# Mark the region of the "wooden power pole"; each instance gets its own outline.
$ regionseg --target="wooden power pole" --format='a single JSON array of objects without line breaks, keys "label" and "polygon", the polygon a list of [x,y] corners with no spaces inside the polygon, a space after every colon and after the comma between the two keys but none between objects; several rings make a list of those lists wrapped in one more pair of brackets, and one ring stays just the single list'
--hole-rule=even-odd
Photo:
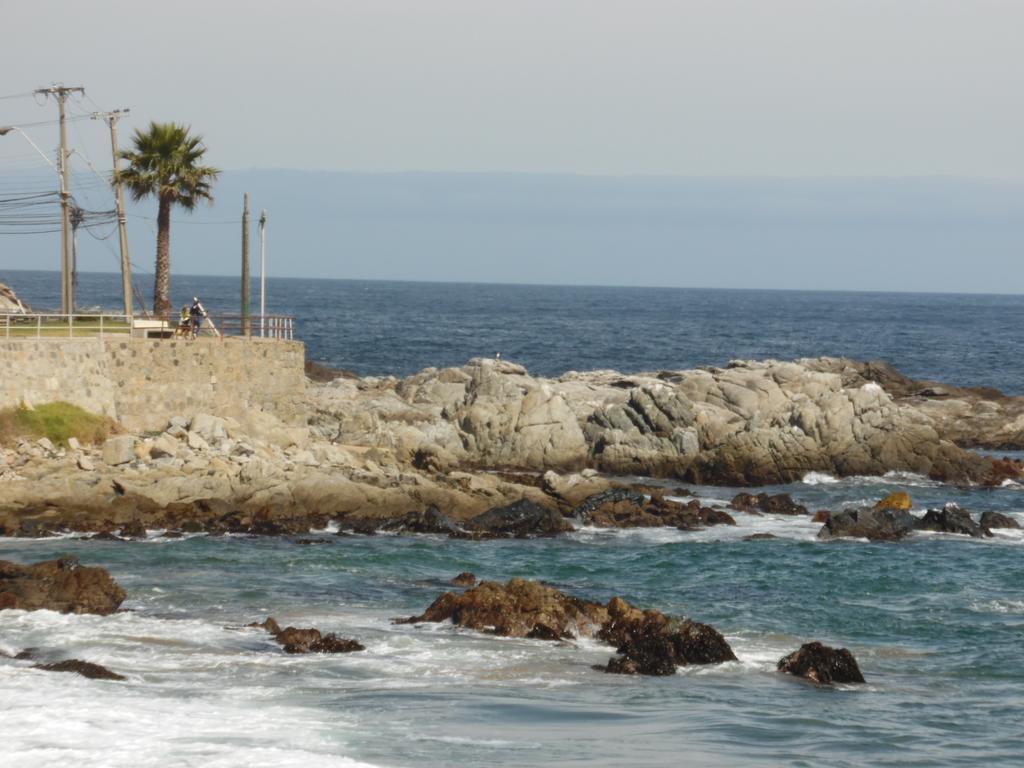
[{"label": "wooden power pole", "polygon": [[244,193],[244,199],[242,221],[242,240],[241,303],[242,326],[244,335],[249,336],[251,331],[249,323],[250,317],[250,279],[249,256],[249,193]]},{"label": "wooden power pole", "polygon": [[34,93],[53,96],[57,99],[59,114],[60,144],[58,168],[60,176],[60,195],[62,215],[61,238],[61,313],[67,315],[73,314],[75,304],[72,271],[72,241],[70,211],[70,194],[68,182],[68,163],[69,153],[67,145],[65,103],[68,95],[76,92],[84,95],[84,87],[68,87],[61,85],[55,85],[48,88],[37,89]]},{"label": "wooden power pole", "polygon": [[115,191],[116,210],[118,221],[124,313],[130,322],[133,314],[132,283],[130,259],[126,225],[126,218],[123,189],[120,176],[120,161],[117,132],[117,123],[119,119],[126,116],[130,113],[130,109],[120,109],[109,112],[103,112],[93,113],[92,118],[102,118],[108,123],[110,130],[113,161],[113,170],[112,179]]}]

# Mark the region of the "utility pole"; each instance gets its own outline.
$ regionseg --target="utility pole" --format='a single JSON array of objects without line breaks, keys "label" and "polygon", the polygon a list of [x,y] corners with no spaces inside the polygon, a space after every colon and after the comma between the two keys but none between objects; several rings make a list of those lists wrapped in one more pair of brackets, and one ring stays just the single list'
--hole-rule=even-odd
[{"label": "utility pole", "polygon": [[265,234],[267,218],[267,212],[263,208],[259,221],[260,246],[260,336],[263,337],[265,333],[266,297],[266,249]]},{"label": "utility pole", "polygon": [[110,128],[113,163],[113,184],[115,189],[116,209],[118,219],[124,312],[130,324],[133,313],[132,286],[131,268],[127,235],[123,188],[121,183],[120,172],[120,162],[117,133],[117,123],[119,119],[126,116],[130,113],[130,109],[121,109],[110,112],[99,112],[91,114],[93,119],[102,118],[107,122]]},{"label": "utility pole", "polygon": [[58,168],[60,175],[60,194],[62,214],[61,241],[61,313],[67,315],[73,314],[75,305],[73,280],[71,275],[72,257],[70,210],[70,194],[68,184],[68,161],[69,153],[67,147],[65,104],[68,95],[76,92],[84,95],[84,87],[68,87],[61,85],[55,85],[48,88],[37,89],[35,93],[55,97],[58,103],[60,135],[60,144]]},{"label": "utility pole", "polygon": [[245,192],[242,219],[242,262],[241,307],[243,334],[248,337],[252,331],[249,326],[250,314],[250,280],[249,257],[249,194]]}]

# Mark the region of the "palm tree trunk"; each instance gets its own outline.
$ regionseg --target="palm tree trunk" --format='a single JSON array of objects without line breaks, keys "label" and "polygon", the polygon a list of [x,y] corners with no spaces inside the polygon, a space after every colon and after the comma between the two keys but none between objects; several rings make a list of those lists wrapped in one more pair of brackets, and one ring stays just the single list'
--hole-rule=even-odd
[{"label": "palm tree trunk", "polygon": [[154,290],[154,315],[159,316],[165,316],[173,312],[169,296],[170,262],[170,226],[171,200],[165,196],[160,197],[157,222],[158,226]]}]

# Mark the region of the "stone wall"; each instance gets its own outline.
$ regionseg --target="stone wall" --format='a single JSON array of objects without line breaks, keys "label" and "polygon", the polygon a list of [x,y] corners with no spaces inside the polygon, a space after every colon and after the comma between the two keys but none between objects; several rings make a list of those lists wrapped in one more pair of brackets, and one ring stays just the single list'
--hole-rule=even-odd
[{"label": "stone wall", "polygon": [[115,418],[131,430],[162,429],[170,416],[204,412],[246,420],[263,411],[288,424],[299,425],[305,420],[301,404],[305,392],[304,347],[301,342],[232,338],[221,340],[55,339],[0,341],[0,408],[26,401],[35,404],[63,400]]}]

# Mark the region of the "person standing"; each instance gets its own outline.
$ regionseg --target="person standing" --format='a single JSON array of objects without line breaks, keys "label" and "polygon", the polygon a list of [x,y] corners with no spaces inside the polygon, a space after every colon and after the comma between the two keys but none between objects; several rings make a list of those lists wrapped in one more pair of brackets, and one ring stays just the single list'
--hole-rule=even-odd
[{"label": "person standing", "polygon": [[191,322],[191,338],[194,340],[198,335],[201,322],[207,316],[207,312],[197,297],[193,297],[193,301],[189,309],[189,314]]}]

